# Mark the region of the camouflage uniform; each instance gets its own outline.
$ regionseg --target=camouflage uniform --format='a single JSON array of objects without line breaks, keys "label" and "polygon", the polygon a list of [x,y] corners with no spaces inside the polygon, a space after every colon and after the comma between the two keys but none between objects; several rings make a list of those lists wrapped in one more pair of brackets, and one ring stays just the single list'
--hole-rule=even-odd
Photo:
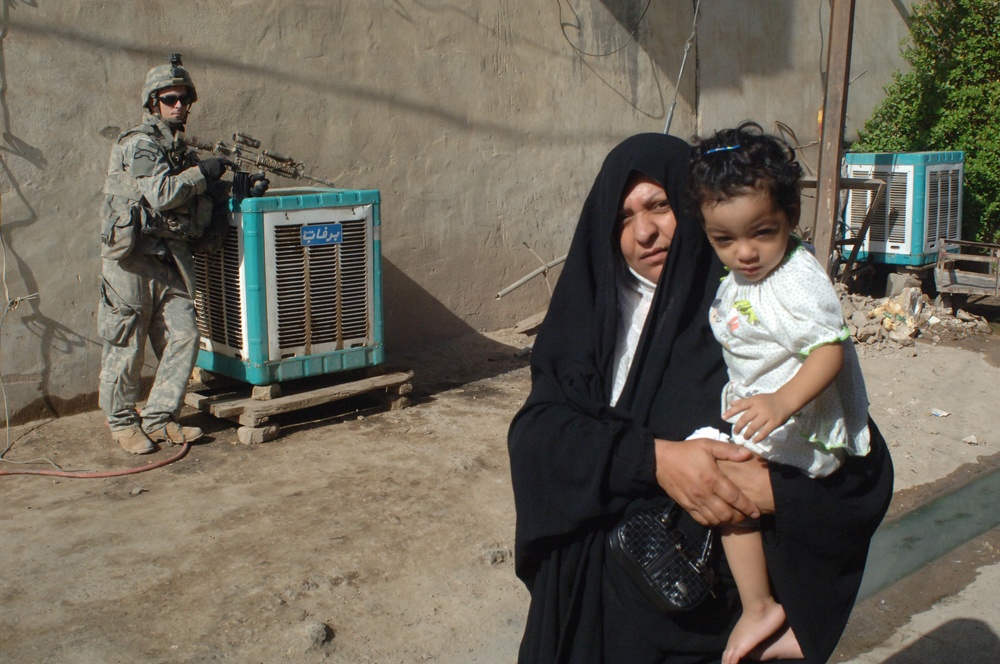
[{"label": "camouflage uniform", "polygon": [[[210,187],[191,152],[160,117],[146,113],[142,124],[124,133],[113,146],[104,191],[102,246],[103,267],[98,318],[103,347],[100,381],[100,404],[114,433],[139,423],[147,435],[177,418],[198,351],[199,334],[195,318],[192,249],[220,226],[207,194]],[[152,389],[140,416],[136,410],[147,338],[159,361]]]}]

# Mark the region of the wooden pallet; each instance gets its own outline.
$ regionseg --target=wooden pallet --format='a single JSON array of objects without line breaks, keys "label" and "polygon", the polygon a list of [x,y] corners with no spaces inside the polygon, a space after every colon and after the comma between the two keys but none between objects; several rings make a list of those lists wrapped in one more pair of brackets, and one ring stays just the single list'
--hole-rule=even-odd
[{"label": "wooden pallet", "polygon": [[245,444],[261,443],[276,439],[280,434],[280,426],[270,420],[275,416],[325,404],[367,393],[380,392],[385,395],[385,404],[391,411],[409,406],[408,394],[412,391],[413,370],[384,374],[332,385],[299,390],[285,394],[281,384],[252,387],[249,396],[245,385],[235,391],[229,390],[190,391],[184,396],[187,405],[219,418],[233,421],[241,425],[237,432],[239,440]]}]

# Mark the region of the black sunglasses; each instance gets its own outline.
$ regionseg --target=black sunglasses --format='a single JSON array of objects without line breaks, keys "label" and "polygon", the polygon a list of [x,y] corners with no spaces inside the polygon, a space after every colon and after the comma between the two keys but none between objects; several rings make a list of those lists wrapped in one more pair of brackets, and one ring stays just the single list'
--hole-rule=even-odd
[{"label": "black sunglasses", "polygon": [[191,103],[191,97],[187,95],[168,95],[166,96],[157,97],[159,102],[171,108],[175,107],[179,101],[184,106],[189,106]]}]

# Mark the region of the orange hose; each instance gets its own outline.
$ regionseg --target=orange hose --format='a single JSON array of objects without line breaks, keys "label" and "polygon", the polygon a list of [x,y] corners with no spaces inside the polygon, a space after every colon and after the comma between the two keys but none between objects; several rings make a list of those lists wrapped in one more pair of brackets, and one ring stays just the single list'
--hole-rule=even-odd
[{"label": "orange hose", "polygon": [[101,471],[97,472],[50,470],[34,470],[30,469],[16,470],[0,470],[0,475],[37,475],[70,478],[105,478],[122,476],[151,470],[162,467],[183,458],[188,452],[190,448],[190,443],[185,442],[178,453],[173,456],[163,460],[143,466],[115,471]]}]

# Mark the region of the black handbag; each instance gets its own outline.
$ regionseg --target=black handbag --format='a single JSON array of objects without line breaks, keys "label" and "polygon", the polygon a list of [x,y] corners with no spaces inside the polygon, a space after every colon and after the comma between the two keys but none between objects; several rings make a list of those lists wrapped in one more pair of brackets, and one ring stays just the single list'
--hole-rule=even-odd
[{"label": "black handbag", "polygon": [[672,501],[670,506],[642,508],[626,516],[611,532],[610,543],[612,554],[651,603],[659,610],[668,613],[687,611],[694,609],[713,593],[714,575],[709,564],[713,545],[713,531],[709,528],[702,542],[694,542],[676,525],[682,509]]}]

